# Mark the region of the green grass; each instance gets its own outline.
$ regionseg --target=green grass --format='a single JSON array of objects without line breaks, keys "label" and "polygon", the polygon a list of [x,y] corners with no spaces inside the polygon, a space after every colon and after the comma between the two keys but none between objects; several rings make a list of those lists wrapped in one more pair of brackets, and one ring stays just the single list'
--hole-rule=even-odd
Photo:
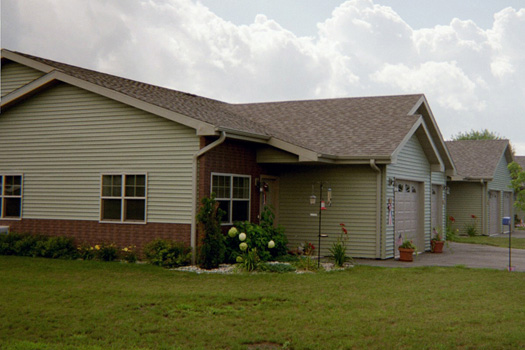
[{"label": "green grass", "polygon": [[[458,236],[453,239],[454,242],[462,243],[479,244],[500,247],[508,248],[509,244],[509,237],[501,237],[479,236],[472,236],[474,237],[466,236]],[[511,244],[512,248],[519,249],[525,249],[525,238],[519,238],[511,237]]]},{"label": "green grass", "polygon": [[483,269],[449,268],[405,268],[393,269],[359,266],[345,271],[302,274],[269,274],[201,275],[171,271],[149,265],[57,260],[4,256],[0,256],[0,348],[5,349],[239,349],[457,349],[516,349],[525,347],[525,307],[525,274]]}]

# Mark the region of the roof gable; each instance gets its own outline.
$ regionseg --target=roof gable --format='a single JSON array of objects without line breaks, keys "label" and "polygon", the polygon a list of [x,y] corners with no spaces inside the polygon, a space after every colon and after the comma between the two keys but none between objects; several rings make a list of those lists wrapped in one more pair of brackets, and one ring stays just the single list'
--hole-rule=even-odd
[{"label": "roof gable", "polygon": [[512,155],[510,149],[510,145],[508,140],[460,140],[458,141],[447,141],[446,145],[449,150],[456,165],[457,171],[459,176],[466,180],[486,180],[490,181],[494,178],[497,167],[503,156],[507,162],[512,161]]},{"label": "roof gable", "polygon": [[215,100],[127,79],[21,53],[2,49],[2,61],[11,60],[46,73],[45,75],[2,98],[2,107],[6,108],[58,82],[64,82],[102,95],[193,128],[201,135],[216,135],[224,131],[231,137],[248,139],[252,141],[262,142],[297,155],[301,161],[317,161],[367,163],[372,159],[381,163],[390,163],[399,149],[420,126],[422,115],[426,125],[423,134],[427,141],[430,159],[442,159],[447,169],[454,169],[445,147],[440,148],[443,140],[423,95],[384,96],[243,104],[230,104]]}]

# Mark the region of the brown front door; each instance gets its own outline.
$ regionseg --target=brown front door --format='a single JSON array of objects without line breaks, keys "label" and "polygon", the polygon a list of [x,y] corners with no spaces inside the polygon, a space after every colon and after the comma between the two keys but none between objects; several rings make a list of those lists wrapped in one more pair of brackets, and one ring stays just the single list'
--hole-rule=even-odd
[{"label": "brown front door", "polygon": [[261,175],[261,184],[260,207],[261,214],[263,210],[267,205],[275,215],[274,223],[277,224],[279,216],[279,179],[274,176],[269,176]]}]

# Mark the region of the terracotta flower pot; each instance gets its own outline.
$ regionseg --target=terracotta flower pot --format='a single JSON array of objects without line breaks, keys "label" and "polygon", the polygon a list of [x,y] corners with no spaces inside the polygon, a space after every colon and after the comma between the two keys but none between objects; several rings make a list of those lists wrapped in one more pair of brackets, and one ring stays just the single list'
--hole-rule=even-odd
[{"label": "terracotta flower pot", "polygon": [[431,251],[434,253],[442,253],[443,251],[444,241],[441,241],[431,240]]},{"label": "terracotta flower pot", "polygon": [[402,248],[398,248],[400,253],[400,256],[399,261],[413,262],[413,257],[414,249]]}]

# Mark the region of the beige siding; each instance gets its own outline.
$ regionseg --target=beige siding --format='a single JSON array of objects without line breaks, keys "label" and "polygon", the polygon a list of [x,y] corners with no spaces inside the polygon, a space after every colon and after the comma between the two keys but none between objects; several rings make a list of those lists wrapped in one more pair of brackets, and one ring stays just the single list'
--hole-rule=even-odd
[{"label": "beige siding", "polygon": [[17,89],[40,77],[44,75],[44,73],[26,66],[17,63],[9,62],[5,64],[2,64],[1,73],[1,96],[4,96]]},{"label": "beige siding", "polygon": [[2,113],[0,121],[0,172],[24,173],[23,218],[79,219],[98,220],[100,207],[100,173],[148,173],[147,219],[152,222],[190,223],[191,211],[192,155],[199,149],[199,141],[193,130],[161,118],[78,88],[63,84],[44,92]]},{"label": "beige siding", "polygon": [[[319,181],[329,182],[333,193],[333,205],[322,213],[322,234],[328,234],[327,238],[322,238],[321,251],[322,256],[330,254],[328,250],[340,235],[340,223],[344,223],[349,232],[348,254],[355,257],[376,258],[376,224],[376,201],[377,173],[367,166],[340,166],[317,168],[305,166],[283,166],[280,178],[280,223],[285,227],[290,249],[294,249],[302,242],[308,241],[318,246],[319,217],[310,216],[310,213],[318,213],[319,197]],[[309,205],[309,198],[312,193],[312,184],[314,184],[314,193],[318,200],[315,206]],[[322,196],[326,196],[326,185]]]},{"label": "beige siding", "polygon": [[[484,231],[484,225],[488,204],[487,202],[484,209],[482,202],[488,200],[483,198],[485,192],[484,187],[480,183],[460,182],[449,182],[450,191],[450,195],[447,196],[447,215],[452,216],[455,220],[454,228],[459,229],[461,234],[466,234],[465,225],[473,223],[475,221],[480,233]],[[471,215],[474,215],[478,218],[473,220]]]},{"label": "beige siding", "polygon": [[435,185],[441,185],[442,187],[442,199],[441,197],[442,205],[442,218],[441,227],[444,229],[446,226],[447,201],[447,197],[446,193],[445,188],[447,185],[447,178],[445,173],[441,172],[432,172],[432,184]]},{"label": "beige siding", "polygon": [[[427,250],[430,248],[431,218],[431,176],[430,165],[426,157],[418,138],[414,135],[407,143],[398,156],[397,163],[387,166],[387,178],[395,178],[399,180],[408,180],[422,183],[424,190],[420,198],[420,203],[424,203],[423,208],[423,216],[422,221],[424,240],[423,246],[418,247],[419,250]],[[394,225],[387,225],[386,232],[386,241],[385,252],[387,258],[394,257],[394,238],[395,216],[394,218]],[[386,191],[387,195],[387,199],[394,201],[394,186],[388,186]],[[384,210],[387,212],[386,204]]]},{"label": "beige siding", "polygon": [[293,154],[270,147],[262,146],[257,151],[257,163],[289,163],[298,161],[298,156]]}]

